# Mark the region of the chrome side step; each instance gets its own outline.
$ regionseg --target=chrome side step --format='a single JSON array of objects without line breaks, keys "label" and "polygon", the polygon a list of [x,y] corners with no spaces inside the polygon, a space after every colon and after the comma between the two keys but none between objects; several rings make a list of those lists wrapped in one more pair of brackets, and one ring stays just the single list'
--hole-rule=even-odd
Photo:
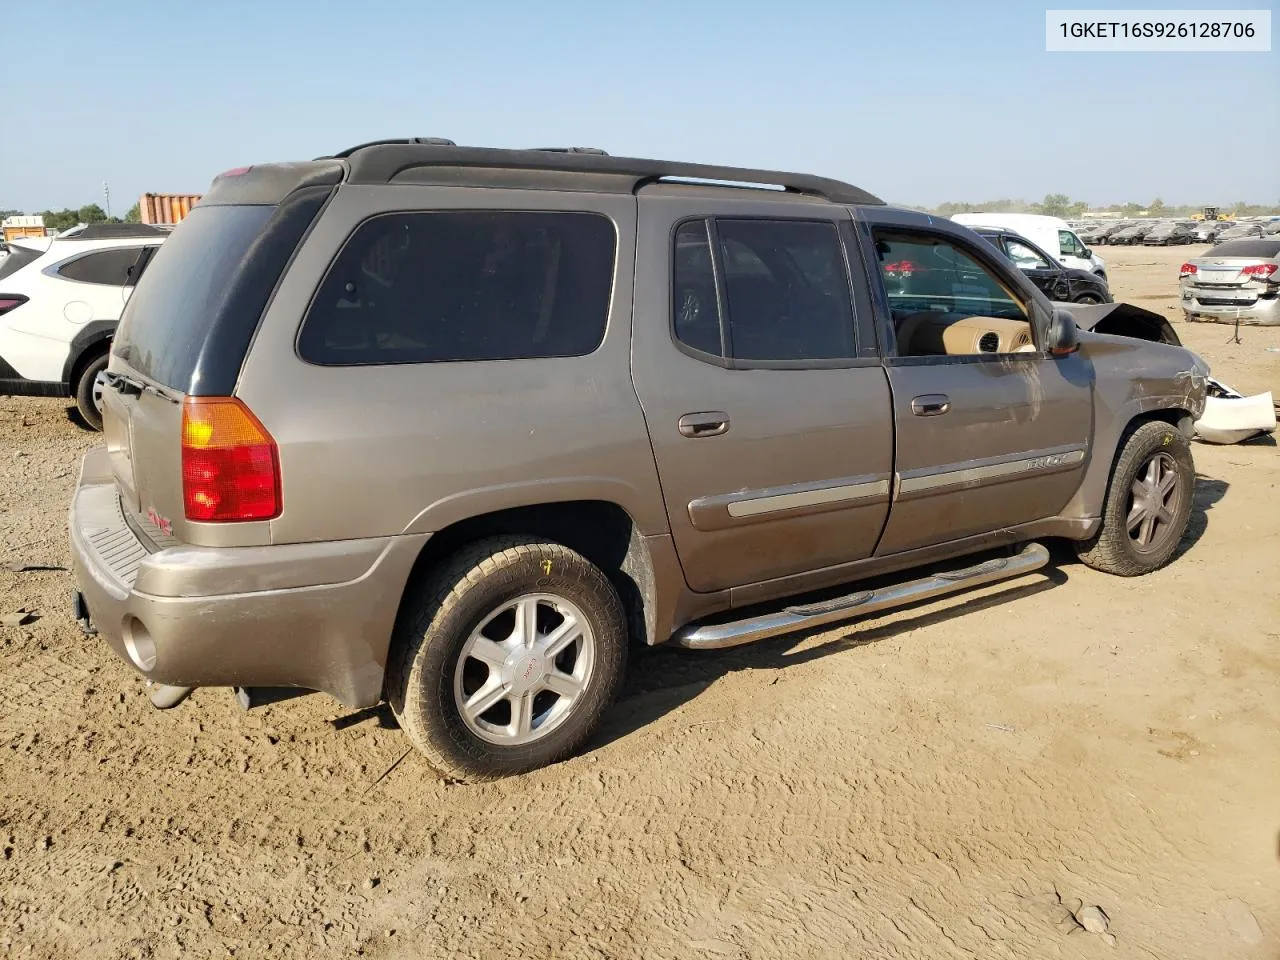
[{"label": "chrome side step", "polygon": [[741,645],[769,637],[813,628],[945,595],[978,586],[1023,575],[1044,567],[1050,558],[1047,548],[1040,543],[1029,543],[1014,557],[992,559],[972,566],[874,590],[858,592],[819,603],[788,607],[778,612],[732,622],[706,625],[688,625],[675,633],[674,640],[678,645],[692,649],[718,649]]}]

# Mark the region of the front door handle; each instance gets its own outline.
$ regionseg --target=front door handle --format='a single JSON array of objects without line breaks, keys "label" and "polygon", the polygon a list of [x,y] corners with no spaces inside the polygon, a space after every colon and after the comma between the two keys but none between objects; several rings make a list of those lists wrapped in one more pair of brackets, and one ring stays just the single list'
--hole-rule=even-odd
[{"label": "front door handle", "polygon": [[678,428],[681,435],[690,438],[698,438],[722,435],[729,429],[730,421],[727,413],[718,411],[710,411],[686,414],[678,420]]},{"label": "front door handle", "polygon": [[950,410],[951,402],[948,396],[943,394],[928,394],[915,397],[911,402],[912,413],[917,416],[937,416],[946,414]]}]

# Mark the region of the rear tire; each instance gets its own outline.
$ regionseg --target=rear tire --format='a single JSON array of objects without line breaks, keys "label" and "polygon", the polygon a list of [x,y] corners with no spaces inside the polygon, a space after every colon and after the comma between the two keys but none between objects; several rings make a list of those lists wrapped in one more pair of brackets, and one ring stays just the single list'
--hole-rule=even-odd
[{"label": "rear tire", "polygon": [[522,537],[500,537],[483,540],[461,550],[430,577],[411,589],[400,615],[388,668],[387,691],[392,710],[414,745],[441,774],[456,781],[481,781],[522,773],[568,758],[589,739],[619,689],[625,667],[629,635],[621,601],[602,570],[564,545]]},{"label": "rear tire", "polygon": [[95,383],[99,374],[105,371],[109,359],[108,354],[104,353],[90,361],[82,370],[75,386],[75,395],[77,410],[88,426],[95,431],[101,431],[103,426],[102,412],[95,394]]},{"label": "rear tire", "polygon": [[1113,466],[1099,531],[1092,540],[1075,544],[1078,557],[1088,566],[1118,576],[1139,576],[1160,568],[1170,561],[1185,532],[1190,514],[1196,469],[1188,440],[1178,429],[1164,422],[1153,421],[1141,424],[1127,437]]},{"label": "rear tire", "polygon": [[1078,295],[1074,302],[1080,305],[1095,305],[1103,302],[1097,294],[1089,293]]}]

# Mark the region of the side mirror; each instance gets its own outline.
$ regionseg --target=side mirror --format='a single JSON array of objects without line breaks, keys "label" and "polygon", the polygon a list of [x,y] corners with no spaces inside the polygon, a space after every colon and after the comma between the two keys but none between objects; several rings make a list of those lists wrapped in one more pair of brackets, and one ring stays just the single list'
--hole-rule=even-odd
[{"label": "side mirror", "polygon": [[1079,347],[1077,326],[1070,314],[1062,310],[1055,310],[1049,324],[1046,340],[1046,348],[1051,356],[1064,356],[1075,352]]},{"label": "side mirror", "polygon": [[1093,253],[1092,249],[1088,247],[1084,247],[1082,251],[1082,256],[1085,260],[1091,258]]}]

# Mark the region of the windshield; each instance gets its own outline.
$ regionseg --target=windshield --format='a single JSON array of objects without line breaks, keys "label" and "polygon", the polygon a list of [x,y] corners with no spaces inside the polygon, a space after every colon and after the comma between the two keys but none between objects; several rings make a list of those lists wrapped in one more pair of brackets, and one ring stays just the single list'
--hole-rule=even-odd
[{"label": "windshield", "polygon": [[190,393],[191,381],[200,352],[233,278],[254,241],[276,208],[265,205],[247,206],[197,206],[158,251],[129,300],[117,331],[114,352],[141,374],[161,384]]}]

